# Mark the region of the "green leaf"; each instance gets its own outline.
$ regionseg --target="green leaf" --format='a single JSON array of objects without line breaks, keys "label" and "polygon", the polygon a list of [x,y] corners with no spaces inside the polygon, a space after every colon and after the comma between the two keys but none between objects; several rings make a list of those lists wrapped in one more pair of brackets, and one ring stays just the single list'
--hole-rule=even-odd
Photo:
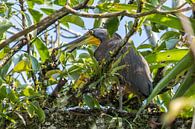
[{"label": "green leaf", "polygon": [[148,48],[152,49],[154,47],[150,44],[142,44],[138,46],[137,49],[150,49]]},{"label": "green leaf", "polygon": [[17,94],[17,92],[16,92],[11,89],[10,88],[8,95],[7,93],[7,98],[8,98],[14,103],[15,103],[19,100]]},{"label": "green leaf", "polygon": [[5,78],[12,63],[10,60],[9,62],[8,62],[1,68],[0,69],[0,74],[2,78]]},{"label": "green leaf", "polygon": [[33,7],[35,3],[38,4],[44,4],[44,0],[27,0],[27,5],[28,3],[29,8],[33,8]]},{"label": "green leaf", "polygon": [[62,6],[64,6],[66,2],[65,0],[55,0],[54,3],[55,4]]},{"label": "green leaf", "polygon": [[4,86],[0,86],[0,100],[4,100],[2,99],[6,98],[7,94],[6,87]]},{"label": "green leaf", "polygon": [[68,15],[66,16],[61,19],[60,18],[60,22],[68,24],[67,23],[67,22],[70,23],[72,23],[79,26],[84,28],[85,27],[83,19],[78,16],[74,15]]},{"label": "green leaf", "polygon": [[192,84],[191,84],[183,96],[186,97],[191,97],[195,95],[195,83],[194,83]]},{"label": "green leaf", "polygon": [[194,81],[195,68],[194,64],[189,70],[186,76],[185,77],[185,78],[182,83],[181,83],[174,96],[173,95],[173,99],[183,96],[190,87],[191,85],[192,87],[192,83],[193,84],[195,80]]},{"label": "green leaf", "polygon": [[49,78],[52,78],[50,77],[55,78],[56,78],[63,72],[59,70],[50,70],[49,72],[48,70],[45,76]]},{"label": "green leaf", "polygon": [[181,34],[179,32],[173,31],[169,31],[165,32],[162,36],[161,35],[160,42],[168,41],[166,40],[173,39],[178,38],[178,40]]},{"label": "green leaf", "polygon": [[0,14],[4,14],[6,12],[7,6],[6,4],[2,4],[1,2],[0,7]]},{"label": "green leaf", "polygon": [[7,53],[10,52],[10,48],[7,46],[3,48],[0,52],[0,60],[4,58]]},{"label": "green leaf", "polygon": [[31,61],[32,66],[32,70],[35,72],[39,71],[40,70],[40,66],[37,59],[35,57],[31,56],[29,56]]},{"label": "green leaf", "polygon": [[5,33],[9,28],[13,26],[13,24],[9,21],[7,19],[3,18],[0,16],[0,36],[3,35],[4,31]]},{"label": "green leaf", "polygon": [[169,31],[167,32],[166,32],[161,36],[160,40],[160,44],[165,43],[167,49],[173,49],[176,45],[180,39],[180,36],[181,34],[175,31]]},{"label": "green leaf", "polygon": [[31,104],[33,103],[29,103],[29,105],[28,103],[26,109],[30,117],[30,118],[34,117],[35,113],[34,105]]},{"label": "green leaf", "polygon": [[48,48],[43,44],[45,43],[41,42],[43,41],[38,38],[36,38],[36,40],[34,42],[36,48],[40,56],[43,63],[48,59],[49,59],[49,53]]},{"label": "green leaf", "polygon": [[97,18],[94,20],[94,22],[93,27],[96,28],[100,27],[101,23],[101,19]]},{"label": "green leaf", "polygon": [[159,63],[167,61],[170,62],[175,62],[181,60],[188,52],[188,50],[186,49],[175,49],[171,50],[168,50],[160,52],[150,54],[145,57],[145,59],[146,59],[148,63]]},{"label": "green leaf", "polygon": [[21,61],[17,63],[13,70],[15,72],[29,71],[31,70],[30,66],[30,62],[27,60],[21,60]]},{"label": "green leaf", "polygon": [[37,104],[35,107],[35,111],[39,119],[39,121],[43,123],[44,122],[46,117],[45,114],[45,113],[41,107]]},{"label": "green leaf", "polygon": [[44,14],[40,13],[41,12],[30,8],[28,9],[32,17],[33,17],[34,23],[38,23],[42,17],[43,15]]},{"label": "green leaf", "polygon": [[23,89],[23,93],[24,95],[29,97],[35,95],[35,94],[34,90],[32,86],[26,86],[24,90]]},{"label": "green leaf", "polygon": [[80,55],[79,53],[79,58],[89,58],[91,56],[87,53],[81,53]]},{"label": "green leaf", "polygon": [[119,22],[119,18],[117,17],[112,17],[114,18],[110,18],[106,21],[105,26],[105,27],[108,31],[110,36],[111,36],[118,30]]},{"label": "green leaf", "polygon": [[95,98],[90,95],[86,95],[86,93],[83,97],[83,99],[86,105],[90,107],[88,108],[96,108],[94,107],[100,108],[100,106],[98,102]]},{"label": "green leaf", "polygon": [[50,15],[54,13],[56,11],[54,9],[42,8],[39,9],[42,10],[45,14]]}]

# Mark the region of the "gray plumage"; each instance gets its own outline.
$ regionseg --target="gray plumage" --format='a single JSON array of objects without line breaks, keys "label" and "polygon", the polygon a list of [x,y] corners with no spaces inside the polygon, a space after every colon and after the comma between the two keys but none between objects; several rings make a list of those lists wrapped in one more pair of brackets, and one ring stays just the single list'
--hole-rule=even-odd
[{"label": "gray plumage", "polygon": [[[126,85],[132,92],[140,96],[144,96],[145,97],[149,96],[153,88],[152,85],[152,80],[150,70],[148,65],[146,61],[140,53],[135,50],[133,46],[129,43],[127,43],[123,48],[121,52],[116,56],[116,60],[118,58],[126,52],[129,51],[124,57],[119,64],[120,65],[126,65],[126,67],[120,70],[119,73],[122,77],[122,81],[121,83],[122,85]],[[115,34],[110,38],[109,39],[108,33],[106,29],[99,29],[99,28],[93,30],[93,36],[100,39],[101,41],[100,45],[99,45],[94,54],[94,55],[97,60],[97,61],[102,62],[103,60],[108,61],[111,59],[111,54],[120,47],[122,39],[121,39],[120,35],[116,34]]]}]

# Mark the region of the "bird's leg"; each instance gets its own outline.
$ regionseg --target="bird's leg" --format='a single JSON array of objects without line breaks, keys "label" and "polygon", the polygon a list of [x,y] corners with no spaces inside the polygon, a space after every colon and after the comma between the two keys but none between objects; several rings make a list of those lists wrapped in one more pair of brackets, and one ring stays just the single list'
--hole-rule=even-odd
[{"label": "bird's leg", "polygon": [[121,84],[119,87],[119,111],[122,111],[123,109],[123,86]]}]

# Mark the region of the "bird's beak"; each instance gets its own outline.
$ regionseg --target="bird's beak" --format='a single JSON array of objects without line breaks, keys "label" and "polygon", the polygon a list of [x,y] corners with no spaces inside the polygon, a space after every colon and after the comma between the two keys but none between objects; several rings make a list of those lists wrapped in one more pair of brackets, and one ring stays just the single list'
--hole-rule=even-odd
[{"label": "bird's beak", "polygon": [[100,40],[94,36],[89,32],[86,33],[81,37],[67,44],[65,50],[72,51],[78,47],[82,45],[89,44],[90,44],[94,45],[99,46],[100,42]]}]

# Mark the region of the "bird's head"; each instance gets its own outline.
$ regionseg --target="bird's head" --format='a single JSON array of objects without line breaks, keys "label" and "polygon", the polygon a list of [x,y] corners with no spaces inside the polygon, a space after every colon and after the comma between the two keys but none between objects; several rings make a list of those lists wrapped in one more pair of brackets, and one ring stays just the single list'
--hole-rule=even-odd
[{"label": "bird's head", "polygon": [[89,30],[89,31],[79,38],[71,42],[66,45],[66,49],[64,50],[69,50],[71,51],[78,47],[82,45],[89,44],[90,44],[98,46],[100,45],[100,43],[108,39],[109,37],[109,35],[106,29],[100,28],[96,28],[98,29],[93,29]]}]

